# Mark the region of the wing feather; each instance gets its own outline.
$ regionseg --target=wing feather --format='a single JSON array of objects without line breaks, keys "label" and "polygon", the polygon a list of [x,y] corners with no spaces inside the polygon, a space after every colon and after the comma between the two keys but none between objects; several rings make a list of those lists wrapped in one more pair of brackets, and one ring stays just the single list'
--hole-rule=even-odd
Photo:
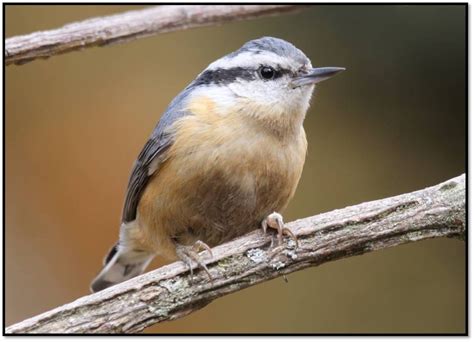
[{"label": "wing feather", "polygon": [[192,87],[188,87],[172,101],[140,153],[134,164],[129,180],[127,190],[122,216],[122,222],[126,223],[135,220],[137,209],[141,196],[151,177],[154,173],[159,172],[160,166],[166,158],[166,152],[173,142],[173,136],[172,127],[176,120],[190,114],[185,108],[186,99]]}]

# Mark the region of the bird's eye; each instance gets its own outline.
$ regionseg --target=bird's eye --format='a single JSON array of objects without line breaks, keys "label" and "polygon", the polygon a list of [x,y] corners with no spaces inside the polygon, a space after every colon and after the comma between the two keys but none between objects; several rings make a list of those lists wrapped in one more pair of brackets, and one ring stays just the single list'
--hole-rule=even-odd
[{"label": "bird's eye", "polygon": [[274,79],[276,72],[272,67],[268,66],[263,66],[259,68],[259,73],[262,78],[266,80]]}]

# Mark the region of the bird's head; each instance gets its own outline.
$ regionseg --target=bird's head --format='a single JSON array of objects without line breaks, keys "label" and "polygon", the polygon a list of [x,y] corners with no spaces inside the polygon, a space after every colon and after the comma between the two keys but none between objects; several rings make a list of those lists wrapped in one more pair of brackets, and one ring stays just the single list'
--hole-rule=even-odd
[{"label": "bird's head", "polygon": [[248,116],[276,129],[292,129],[302,124],[305,115],[308,108],[312,93],[316,84],[331,77],[346,69],[338,67],[313,68],[311,62],[303,52],[290,43],[281,39],[269,37],[264,37],[246,43],[239,49],[211,63],[191,84],[193,98],[200,101],[204,98],[211,103],[213,110],[220,115],[243,115]]}]

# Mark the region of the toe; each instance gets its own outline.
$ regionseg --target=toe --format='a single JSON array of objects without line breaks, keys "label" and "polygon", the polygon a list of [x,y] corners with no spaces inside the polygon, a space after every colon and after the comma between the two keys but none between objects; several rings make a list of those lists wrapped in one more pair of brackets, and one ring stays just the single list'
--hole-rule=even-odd
[{"label": "toe", "polygon": [[271,213],[273,214],[268,215],[268,216],[266,219],[267,225],[271,227],[271,228],[278,229],[281,225],[282,227],[284,223],[282,215],[276,212]]},{"label": "toe", "polygon": [[200,240],[197,240],[194,245],[198,250],[206,250],[209,254],[212,259],[213,257],[212,249],[207,245],[207,244]]},{"label": "toe", "polygon": [[298,248],[298,242],[296,236],[289,229],[285,227],[284,221],[282,215],[276,212],[274,212],[267,216],[262,222],[262,228],[266,233],[267,228],[270,227],[277,230],[277,243],[279,247],[283,242],[283,234],[287,235],[295,241],[295,244]]}]

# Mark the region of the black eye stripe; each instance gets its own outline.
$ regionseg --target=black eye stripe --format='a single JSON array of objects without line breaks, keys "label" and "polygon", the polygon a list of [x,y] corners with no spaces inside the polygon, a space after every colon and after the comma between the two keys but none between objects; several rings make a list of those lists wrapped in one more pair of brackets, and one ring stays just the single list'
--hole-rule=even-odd
[{"label": "black eye stripe", "polygon": [[[260,68],[249,68],[235,67],[233,68],[225,69],[221,68],[212,70],[207,70],[202,73],[194,82],[195,86],[199,85],[212,84],[228,84],[233,82],[238,79],[248,81],[256,80],[259,76],[258,72]],[[286,74],[292,74],[293,72],[287,69],[282,68],[278,65],[276,68],[272,68],[275,70],[275,75],[272,79],[276,79]]]},{"label": "black eye stripe", "polygon": [[234,82],[237,78],[250,81],[256,78],[256,76],[253,69],[248,68],[234,67],[236,68],[222,69],[222,68],[211,70],[207,70],[202,73],[195,81],[195,85],[208,84],[226,84]]}]

